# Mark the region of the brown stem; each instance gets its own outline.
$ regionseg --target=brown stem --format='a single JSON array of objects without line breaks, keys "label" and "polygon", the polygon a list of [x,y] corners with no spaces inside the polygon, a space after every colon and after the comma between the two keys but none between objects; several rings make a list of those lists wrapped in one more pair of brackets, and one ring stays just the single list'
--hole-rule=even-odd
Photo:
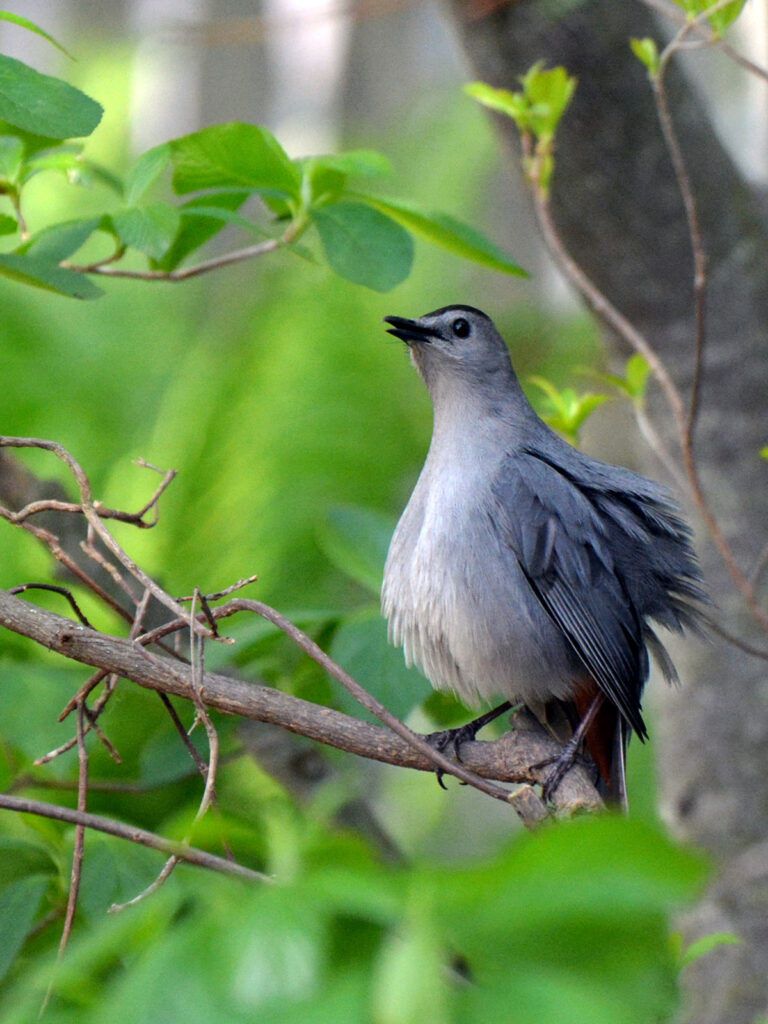
[{"label": "brown stem", "polygon": [[43,802],[0,793],[0,808],[66,822],[99,831],[154,849],[167,855],[172,855],[185,862],[224,873],[258,881],[271,881],[268,876],[210,853],[169,840],[133,825],[129,825],[98,815]]}]

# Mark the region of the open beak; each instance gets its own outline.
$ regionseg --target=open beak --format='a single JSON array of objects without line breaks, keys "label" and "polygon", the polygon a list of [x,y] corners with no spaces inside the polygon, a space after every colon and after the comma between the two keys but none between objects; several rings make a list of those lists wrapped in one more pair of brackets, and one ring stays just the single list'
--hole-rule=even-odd
[{"label": "open beak", "polygon": [[419,321],[395,316],[386,316],[383,321],[393,326],[386,331],[410,345],[414,343],[429,343],[434,335],[434,331]]}]

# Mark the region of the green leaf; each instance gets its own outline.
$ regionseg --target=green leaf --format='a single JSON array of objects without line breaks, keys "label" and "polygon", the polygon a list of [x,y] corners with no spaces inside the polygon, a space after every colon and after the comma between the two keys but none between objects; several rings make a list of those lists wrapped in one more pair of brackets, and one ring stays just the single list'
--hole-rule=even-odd
[{"label": "green leaf", "polygon": [[684,10],[690,21],[702,17],[708,22],[717,35],[721,35],[740,15],[747,0],[733,0],[721,7],[712,0],[673,0],[676,4]]},{"label": "green leaf", "polygon": [[226,222],[220,218],[213,216],[196,216],[196,208],[203,207],[208,208],[219,207],[223,210],[236,210],[249,198],[250,192],[233,190],[219,193],[212,193],[190,200],[178,209],[181,219],[181,226],[173,242],[161,259],[152,262],[157,269],[169,271],[174,269],[189,255],[221,231]]},{"label": "green leaf", "polygon": [[60,43],[44,30],[33,22],[17,14],[10,12],[0,11],[0,19],[14,24],[38,35],[46,40],[72,60],[76,59]]},{"label": "green leaf", "polygon": [[568,74],[565,68],[544,69],[541,62],[537,62],[520,80],[523,91],[514,93],[504,89],[496,89],[482,82],[471,83],[464,87],[465,93],[485,106],[500,112],[513,119],[521,132],[530,133],[540,140],[552,141],[560,121],[572,98],[576,85],[576,79]]},{"label": "green leaf", "polygon": [[533,132],[539,139],[554,137],[560,121],[571,101],[576,85],[576,79],[568,74],[565,68],[561,66],[550,69],[544,69],[541,63],[536,63],[520,80],[523,87],[523,94],[528,105],[528,114]]},{"label": "green leaf", "polygon": [[103,113],[101,105],[80,91],[59,79],[39,73],[21,62],[4,55],[0,55],[0,118],[28,132],[57,139],[89,136],[99,123]]},{"label": "green leaf", "polygon": [[680,959],[680,967],[685,967],[714,950],[723,946],[741,944],[742,940],[735,934],[728,932],[719,932],[706,935],[692,942],[683,952]]},{"label": "green leaf", "polygon": [[[334,635],[330,650],[331,657],[341,665],[395,715],[401,718],[406,716],[432,692],[431,685],[417,669],[406,667],[402,651],[388,643],[386,624],[377,607],[364,610],[344,620]],[[338,684],[334,684],[335,702],[348,714],[374,721],[379,721],[362,708],[356,699]]]},{"label": "green leaf", "polygon": [[577,441],[579,430],[592,412],[609,399],[609,395],[587,393],[579,394],[569,387],[559,390],[549,381],[539,376],[531,376],[528,381],[546,394],[550,407],[550,411],[544,411],[542,417],[550,426],[564,434],[573,441]]},{"label": "green leaf", "polygon": [[332,269],[342,277],[380,292],[388,292],[408,276],[413,262],[413,243],[410,235],[390,217],[360,202],[343,201],[330,206],[311,210],[311,216],[318,230],[325,254]]},{"label": "green leaf", "polygon": [[147,151],[139,157],[126,177],[125,186],[125,201],[128,206],[134,206],[157,179],[170,162],[171,158],[171,151],[169,143],[163,143]]},{"label": "green leaf", "polygon": [[[675,907],[696,897],[708,874],[703,858],[672,843],[657,829],[642,822],[604,814],[564,823],[522,837],[492,862],[451,872],[431,864],[415,887],[439,894],[433,906],[442,920],[442,935],[472,963],[476,983],[465,988],[466,1005],[456,1018],[473,1022],[509,1019],[500,1008],[515,1005],[514,1024],[570,1024],[575,1021],[593,1024],[638,1024],[671,1019],[677,999],[678,967],[668,940],[668,915]],[[552,885],[555,878],[564,879],[564,885]]]},{"label": "green leaf", "polygon": [[0,276],[69,297],[81,299],[94,299],[103,294],[101,289],[96,286],[85,275],[59,267],[56,263],[20,254],[1,254],[0,259]]},{"label": "green leaf", "polygon": [[58,869],[52,852],[42,844],[14,837],[0,837],[0,877],[5,885],[31,875],[46,875],[53,876]]},{"label": "green leaf", "polygon": [[174,167],[173,186],[178,195],[204,189],[230,187],[253,189],[273,189],[287,196],[299,198],[300,176],[296,168],[272,134],[263,127],[240,122],[213,126],[169,142]]},{"label": "green leaf", "polygon": [[[337,154],[320,156],[309,158],[316,166],[336,171],[346,176],[374,178],[389,177],[393,171],[391,161],[385,156],[377,151],[367,150],[353,150]],[[309,161],[305,158],[294,162],[301,168]]]},{"label": "green leaf", "polygon": [[18,225],[16,220],[12,216],[5,214],[0,214],[0,236],[12,234],[18,230]]},{"label": "green leaf", "polygon": [[25,183],[38,173],[49,171],[54,171],[64,174],[72,183],[77,181],[83,169],[79,149],[62,148],[42,153],[25,162],[21,179]]},{"label": "green leaf", "polygon": [[373,985],[373,1015],[377,1024],[444,1024],[453,1017],[448,1008],[450,991],[445,966],[450,953],[435,931],[429,912],[418,894],[413,897],[413,910],[387,938],[377,960]]},{"label": "green leaf", "polygon": [[521,93],[499,88],[495,88],[483,82],[477,81],[466,85],[463,90],[466,95],[480,103],[484,106],[510,117],[521,127],[521,119],[524,123],[526,111],[526,104]]},{"label": "green leaf", "polygon": [[24,154],[24,146],[22,140],[16,136],[1,135],[0,140],[0,179],[13,183],[17,182],[23,164]]},{"label": "green leaf", "polygon": [[200,206],[186,205],[183,209],[183,217],[199,217],[210,218],[243,228],[264,238],[273,237],[264,228],[245,217],[235,210],[231,210],[204,202],[207,197],[201,197],[202,202]]},{"label": "green leaf", "polygon": [[486,106],[506,114],[514,120],[521,134],[526,138],[535,137],[536,147],[528,147],[524,162],[526,177],[545,197],[548,193],[554,169],[554,139],[560,121],[572,98],[577,82],[562,66],[547,70],[538,61],[520,80],[523,91],[516,93],[492,88],[484,83],[472,83],[464,88],[466,93]]},{"label": "green leaf", "polygon": [[179,230],[181,219],[178,209],[165,203],[156,203],[143,207],[134,207],[113,214],[112,219],[116,232],[124,244],[137,249],[156,259],[162,258],[174,241]]},{"label": "green leaf", "polygon": [[101,225],[102,219],[98,217],[69,221],[47,227],[34,236],[24,248],[25,253],[50,263],[58,263],[73,255]]},{"label": "green leaf", "polygon": [[633,53],[643,64],[652,78],[655,78],[659,69],[659,54],[657,45],[654,39],[648,37],[643,38],[630,38],[630,45]]},{"label": "green leaf", "polygon": [[426,213],[414,204],[400,199],[386,199],[353,192],[354,197],[387,215],[407,229],[420,235],[434,244],[476,264],[508,274],[528,277],[527,272],[517,265],[499,248],[479,232],[445,213],[434,212]]},{"label": "green leaf", "polygon": [[343,572],[378,596],[381,587],[384,564],[394,525],[390,518],[370,509],[348,506],[332,508],[318,535],[320,545],[330,560]]},{"label": "green leaf", "polygon": [[650,371],[650,366],[645,358],[639,354],[635,354],[628,360],[625,373],[627,389],[628,393],[634,400],[639,401],[643,399],[645,394]]},{"label": "green leaf", "polygon": [[33,923],[49,881],[45,876],[33,875],[8,884],[0,893],[0,979],[4,978],[14,961]]},{"label": "green leaf", "polygon": [[765,459],[768,459],[768,446],[764,447],[760,450],[760,456]]}]

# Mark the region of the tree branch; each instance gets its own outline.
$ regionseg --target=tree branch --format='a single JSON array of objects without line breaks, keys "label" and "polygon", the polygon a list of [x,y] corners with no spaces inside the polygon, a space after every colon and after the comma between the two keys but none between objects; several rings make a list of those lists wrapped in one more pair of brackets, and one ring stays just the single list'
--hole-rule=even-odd
[{"label": "tree branch", "polygon": [[[422,771],[434,771],[436,759],[430,747],[426,752],[391,731],[265,686],[206,671],[198,696],[205,707],[253,720],[271,723],[330,746],[381,762]],[[194,691],[193,670],[189,666],[146,651],[138,642],[103,634],[29,604],[0,590],[0,624],[7,628],[73,660],[130,679],[142,687],[190,700]],[[526,714],[517,714],[516,729],[495,742],[469,742],[462,747],[463,767],[448,760],[446,770],[457,776],[469,772],[482,778],[531,785],[545,781],[548,768],[530,768],[560,753],[562,747]],[[552,797],[556,815],[564,816],[602,805],[585,769],[579,766],[572,770]],[[213,610],[217,619],[256,603],[239,600]],[[520,797],[520,806],[529,806],[529,796]],[[510,792],[508,800],[520,812]],[[325,666],[328,670],[336,664],[329,659]]]},{"label": "tree branch", "polygon": [[17,812],[32,814],[103,832],[150,848],[192,864],[228,874],[259,881],[272,881],[266,875],[215,855],[162,837],[141,828],[98,815],[44,802],[0,793],[0,808]]}]

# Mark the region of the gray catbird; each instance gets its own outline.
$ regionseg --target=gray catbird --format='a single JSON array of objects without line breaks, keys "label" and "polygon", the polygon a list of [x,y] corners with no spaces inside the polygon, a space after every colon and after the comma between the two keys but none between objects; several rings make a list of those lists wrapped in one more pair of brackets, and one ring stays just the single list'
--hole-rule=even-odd
[{"label": "gray catbird", "polygon": [[[426,463],[390,544],[381,599],[392,643],[403,646],[407,662],[418,665],[436,688],[451,690],[469,705],[497,697],[566,711],[574,730],[566,756],[546,782],[551,795],[584,739],[598,770],[602,792],[613,802],[625,802],[625,750],[630,731],[646,738],[640,698],[649,670],[649,648],[669,680],[676,678],[674,667],[647,620],[677,631],[695,624],[705,597],[689,530],[666,488],[629,470],[599,462],[567,444],[539,418],[522,391],[503,340],[488,315],[469,305],[440,308],[415,320],[386,316],[389,332],[408,344],[412,361],[427,385],[434,407],[433,435]],[[458,741],[470,737],[495,714],[491,712],[457,733]]]}]

